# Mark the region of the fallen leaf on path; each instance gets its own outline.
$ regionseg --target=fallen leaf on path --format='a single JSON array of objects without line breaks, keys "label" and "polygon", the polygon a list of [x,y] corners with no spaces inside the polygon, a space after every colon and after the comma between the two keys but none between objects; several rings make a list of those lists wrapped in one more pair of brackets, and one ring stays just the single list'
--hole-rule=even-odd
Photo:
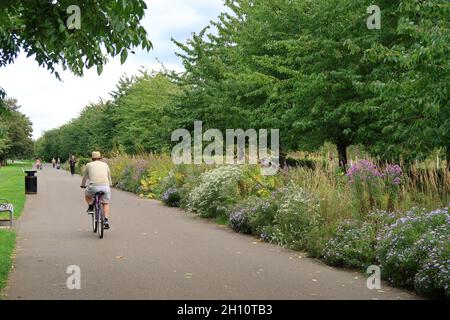
[{"label": "fallen leaf on path", "polygon": [[116,256],[116,259],[120,260],[118,259],[123,259],[123,256]]}]

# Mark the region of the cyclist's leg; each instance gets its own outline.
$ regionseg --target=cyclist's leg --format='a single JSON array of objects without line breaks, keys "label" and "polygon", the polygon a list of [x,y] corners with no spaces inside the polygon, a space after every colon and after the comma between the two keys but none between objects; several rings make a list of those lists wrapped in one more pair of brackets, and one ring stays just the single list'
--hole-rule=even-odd
[{"label": "cyclist's leg", "polygon": [[92,190],[91,186],[88,186],[85,191],[85,200],[88,205],[87,213],[91,214],[94,212],[94,208],[93,204],[94,202],[95,192],[96,191]]},{"label": "cyclist's leg", "polygon": [[103,187],[104,196],[103,194],[102,201],[105,218],[108,219],[110,215],[110,207],[109,203],[111,198],[111,192],[109,187],[105,187],[104,189]]},{"label": "cyclist's leg", "polygon": [[92,198],[86,195],[85,198],[86,201],[88,205],[89,205],[93,204],[94,198]]},{"label": "cyclist's leg", "polygon": [[103,207],[104,213],[106,219],[109,219],[110,208],[109,203],[103,203]]}]

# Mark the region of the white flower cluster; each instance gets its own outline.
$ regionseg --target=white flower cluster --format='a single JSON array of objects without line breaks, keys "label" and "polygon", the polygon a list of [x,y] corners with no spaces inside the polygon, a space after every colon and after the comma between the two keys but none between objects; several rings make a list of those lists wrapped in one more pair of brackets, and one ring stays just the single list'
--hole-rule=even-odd
[{"label": "white flower cluster", "polygon": [[237,185],[242,176],[242,168],[238,166],[229,165],[231,166],[221,166],[202,174],[200,178],[200,184],[191,191],[188,197],[187,208],[191,211],[200,215],[207,216],[216,212],[231,202],[236,200],[238,192],[238,187]]}]

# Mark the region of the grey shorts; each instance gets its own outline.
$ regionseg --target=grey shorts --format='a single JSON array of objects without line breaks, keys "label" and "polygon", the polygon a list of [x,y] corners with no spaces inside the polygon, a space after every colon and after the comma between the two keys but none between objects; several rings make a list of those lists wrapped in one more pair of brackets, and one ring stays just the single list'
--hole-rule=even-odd
[{"label": "grey shorts", "polygon": [[111,194],[110,187],[108,186],[96,186],[90,185],[86,187],[85,195],[91,198],[93,198],[97,192],[103,192],[104,194],[102,198],[102,203],[109,203],[109,202],[111,198]]}]

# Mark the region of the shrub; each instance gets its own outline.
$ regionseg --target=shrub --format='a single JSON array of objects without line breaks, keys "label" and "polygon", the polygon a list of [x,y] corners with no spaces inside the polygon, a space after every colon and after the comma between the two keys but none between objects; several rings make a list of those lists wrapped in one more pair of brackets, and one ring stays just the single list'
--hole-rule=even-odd
[{"label": "shrub", "polygon": [[419,293],[427,295],[440,297],[445,295],[450,299],[450,248],[449,229],[448,225],[442,225],[435,230],[429,232],[419,240],[422,250],[426,250],[429,254],[422,264],[421,267],[414,278],[414,287]]},{"label": "shrub", "polygon": [[351,267],[364,268],[374,263],[376,255],[375,252],[376,232],[372,223],[359,223],[355,221],[345,220],[338,227],[333,238],[329,240],[324,249],[323,257],[325,261],[333,265]]},{"label": "shrub", "polygon": [[173,165],[170,156],[164,155],[148,155],[148,168],[142,176],[140,180],[140,194],[142,197],[146,197],[150,199],[160,199],[162,195],[167,189],[167,185],[162,183],[163,179],[167,177],[172,169],[173,169]]},{"label": "shrub", "polygon": [[225,216],[227,209],[237,202],[240,197],[238,183],[242,176],[242,168],[237,166],[221,166],[209,171],[205,172],[200,176],[200,180],[197,186],[189,193],[188,198],[187,208],[191,211],[205,217],[212,217]]},{"label": "shrub", "polygon": [[277,186],[281,185],[280,179],[275,176],[266,176],[262,175],[260,166],[254,165],[247,165],[242,167],[243,172],[243,176],[239,183],[240,193],[243,197],[255,195],[259,197],[268,197],[272,192],[276,190]]},{"label": "shrub", "polygon": [[398,165],[388,165],[385,170],[384,176],[385,184],[385,188],[387,192],[389,197],[388,202],[388,210],[393,210],[397,202],[400,190],[400,186],[403,179],[403,173],[402,168]]},{"label": "shrub", "polygon": [[[85,166],[86,166],[86,164],[92,161],[90,158],[87,158],[81,157],[76,159],[75,172],[75,173],[80,174],[82,174]],[[69,161],[66,161],[68,170],[70,168],[69,163]]]},{"label": "shrub", "polygon": [[189,194],[192,192],[194,188],[198,186],[201,176],[205,172],[212,169],[212,166],[202,165],[193,165],[178,165],[174,167],[173,174],[174,178],[176,182],[179,187],[181,198],[180,207],[188,210],[188,206]]},{"label": "shrub", "polygon": [[274,224],[275,222],[275,231],[272,235],[272,239],[278,244],[295,249],[303,249],[307,247],[308,237],[308,233],[319,226],[321,222],[321,218],[318,212],[319,205],[316,199],[301,188],[291,182],[287,187],[280,189],[278,203],[277,205],[278,209],[275,215]]},{"label": "shrub", "polygon": [[240,206],[242,207],[237,207],[233,209],[230,215],[229,220],[229,224],[234,231],[248,234],[252,233],[252,228],[251,228],[249,216],[252,214],[252,211],[247,208]]},{"label": "shrub", "polygon": [[107,159],[106,158],[106,162],[109,166],[112,180],[114,186],[117,186],[122,177],[122,173],[124,172],[126,166],[130,163],[131,159],[131,157],[125,154],[118,153],[114,153],[112,157]]},{"label": "shrub", "polygon": [[263,240],[270,242],[272,242],[271,235],[271,230],[267,227],[275,225],[274,224],[276,212],[278,208],[278,203],[276,200],[279,195],[277,192],[273,192],[269,198],[253,198],[252,204],[253,206],[253,213],[250,217],[250,223],[252,230],[252,232]]},{"label": "shrub", "polygon": [[158,186],[159,189],[165,190],[164,193],[169,189],[177,189],[177,185],[176,180],[171,171],[168,176],[162,178],[159,183]]},{"label": "shrub", "polygon": [[449,234],[450,219],[448,208],[429,212],[417,209],[412,209],[394,223],[388,226],[380,236],[377,248],[378,259],[381,265],[383,274],[392,284],[400,286],[413,287],[421,292],[434,293],[439,291],[448,293],[449,259]]},{"label": "shrub", "polygon": [[382,190],[382,180],[383,176],[380,172],[375,164],[367,160],[360,160],[349,168],[346,174],[358,200],[361,212],[366,212],[378,205],[379,206],[380,194]]},{"label": "shrub", "polygon": [[122,190],[133,192],[135,188],[134,189],[133,182],[134,182],[132,178],[133,176],[133,168],[131,164],[128,164],[121,173],[117,182],[116,187]]},{"label": "shrub", "polygon": [[236,204],[231,211],[229,218],[229,224],[235,231],[245,233],[252,233],[260,237],[265,227],[273,224],[276,209],[272,198],[263,198],[255,196],[251,196]]},{"label": "shrub", "polygon": [[162,201],[167,205],[170,207],[179,207],[180,203],[181,197],[179,193],[179,190],[175,188],[169,188],[163,193],[162,197]]},{"label": "shrub", "polygon": [[[83,171],[86,164],[92,161],[90,158],[89,158],[79,157],[81,158],[76,158],[75,173],[78,174],[83,174]],[[69,160],[68,160],[62,164],[62,169],[63,169],[69,172],[70,168]]]}]

